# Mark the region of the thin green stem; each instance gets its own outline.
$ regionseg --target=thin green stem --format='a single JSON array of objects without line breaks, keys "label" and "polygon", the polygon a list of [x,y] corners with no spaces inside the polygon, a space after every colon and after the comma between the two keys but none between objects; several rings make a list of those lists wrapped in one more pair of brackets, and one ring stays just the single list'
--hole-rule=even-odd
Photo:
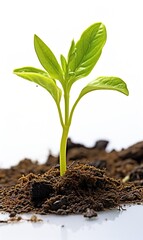
[{"label": "thin green stem", "polygon": [[62,120],[62,128],[63,130],[61,139],[60,148],[60,175],[63,176],[65,174],[66,170],[66,150],[68,134],[70,125],[69,122],[69,92],[65,86],[64,91],[64,96],[65,112],[65,119],[64,124]]},{"label": "thin green stem", "polygon": [[68,138],[69,126],[68,127],[64,126],[63,128],[62,139],[61,137],[60,152],[60,174],[62,177],[65,173],[66,171],[66,154],[67,138]]},{"label": "thin green stem", "polygon": [[61,110],[60,105],[57,103],[56,103],[59,115],[61,126],[64,127],[64,124]]},{"label": "thin green stem", "polygon": [[80,99],[81,98],[77,98],[77,99],[74,104],[71,110],[69,117],[69,126],[71,123],[74,111]]},{"label": "thin green stem", "polygon": [[66,170],[66,151],[67,141],[69,130],[71,123],[74,111],[80,99],[80,97],[78,97],[73,106],[70,113],[69,112],[69,91],[65,92],[67,91],[64,90],[65,109],[65,124],[63,125],[63,129],[61,141],[60,148],[60,175],[62,176],[65,174]]},{"label": "thin green stem", "polygon": [[65,125],[68,125],[69,111],[69,92],[66,87],[64,90],[64,96],[65,110]]}]

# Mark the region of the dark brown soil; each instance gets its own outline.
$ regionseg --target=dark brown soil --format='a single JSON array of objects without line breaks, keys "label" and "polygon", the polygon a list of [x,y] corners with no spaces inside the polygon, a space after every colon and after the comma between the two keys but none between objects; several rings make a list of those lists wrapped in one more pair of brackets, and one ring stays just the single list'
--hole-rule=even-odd
[{"label": "dark brown soil", "polygon": [[122,149],[121,151],[115,151],[107,152],[106,149],[108,142],[106,141],[97,141],[94,147],[89,148],[81,144],[77,144],[68,139],[67,150],[67,160],[68,168],[66,174],[62,177],[60,177],[59,168],[59,158],[50,155],[44,165],[37,162],[33,162],[29,159],[25,159],[19,162],[19,164],[8,169],[0,169],[0,211],[10,213],[10,217],[15,217],[16,214],[25,213],[37,213],[44,214],[51,213],[64,215],[65,214],[78,214],[83,213],[85,217],[96,217],[98,211],[114,208],[127,203],[143,203],[143,142],[138,143],[126,149]]}]

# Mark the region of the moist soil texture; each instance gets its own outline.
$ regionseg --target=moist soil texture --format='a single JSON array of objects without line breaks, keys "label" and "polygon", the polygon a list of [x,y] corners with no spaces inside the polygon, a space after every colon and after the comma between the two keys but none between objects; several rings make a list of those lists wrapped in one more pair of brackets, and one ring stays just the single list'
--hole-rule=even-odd
[{"label": "moist soil texture", "polygon": [[59,156],[55,157],[50,154],[47,160],[44,164],[41,164],[37,161],[33,161],[29,159],[25,159],[19,162],[18,165],[10,167],[9,169],[0,169],[0,212],[8,212],[11,217],[21,213],[44,214],[52,213],[61,215],[70,214],[84,214],[84,216],[89,218],[97,216],[96,212],[119,207],[123,204],[132,203],[136,203],[141,204],[143,201],[143,142],[136,143],[128,148],[120,151],[113,150],[109,152],[106,148],[109,142],[104,140],[97,141],[93,147],[87,147],[81,144],[74,143],[68,138],[67,149],[67,170],[64,176],[60,177],[59,166]]}]

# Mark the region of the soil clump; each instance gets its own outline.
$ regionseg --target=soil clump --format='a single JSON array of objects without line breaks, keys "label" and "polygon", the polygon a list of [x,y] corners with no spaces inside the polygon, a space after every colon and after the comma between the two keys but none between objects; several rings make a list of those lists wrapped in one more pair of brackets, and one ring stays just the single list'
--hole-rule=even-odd
[{"label": "soil clump", "polygon": [[67,149],[67,173],[62,177],[60,177],[59,166],[59,157],[49,155],[47,161],[43,164],[41,164],[37,161],[35,162],[29,159],[25,159],[21,161],[15,166],[11,167],[8,169],[0,169],[0,212],[8,212],[12,216],[23,213],[42,214],[46,214],[51,213],[63,215],[68,214],[84,214],[84,216],[89,218],[97,216],[96,212],[117,207],[122,204],[131,203],[143,203],[143,142],[140,142],[126,149],[119,151],[113,150],[109,152],[106,149],[109,141],[97,141],[94,146],[90,148],[78,143],[74,143],[68,138]]}]

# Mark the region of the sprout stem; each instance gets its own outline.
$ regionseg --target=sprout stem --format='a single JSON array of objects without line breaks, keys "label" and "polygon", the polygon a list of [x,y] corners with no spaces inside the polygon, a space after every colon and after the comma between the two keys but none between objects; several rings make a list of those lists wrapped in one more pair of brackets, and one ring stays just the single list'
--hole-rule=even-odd
[{"label": "sprout stem", "polygon": [[57,103],[56,103],[59,115],[61,126],[64,127],[64,124],[61,110],[60,105]]},{"label": "sprout stem", "polygon": [[[62,126],[63,130],[61,139],[60,150],[60,175],[63,176],[65,174],[66,170],[66,150],[68,134],[70,125],[69,120],[69,92],[65,87],[64,91],[64,95],[65,111],[65,120],[64,124],[62,120]],[[61,114],[61,111],[60,112]],[[62,115],[61,116],[62,118]]]},{"label": "sprout stem", "polygon": [[65,126],[64,125],[61,139],[60,150],[60,175],[63,176],[65,174],[66,170],[66,151],[67,141],[69,129],[69,126]]}]

